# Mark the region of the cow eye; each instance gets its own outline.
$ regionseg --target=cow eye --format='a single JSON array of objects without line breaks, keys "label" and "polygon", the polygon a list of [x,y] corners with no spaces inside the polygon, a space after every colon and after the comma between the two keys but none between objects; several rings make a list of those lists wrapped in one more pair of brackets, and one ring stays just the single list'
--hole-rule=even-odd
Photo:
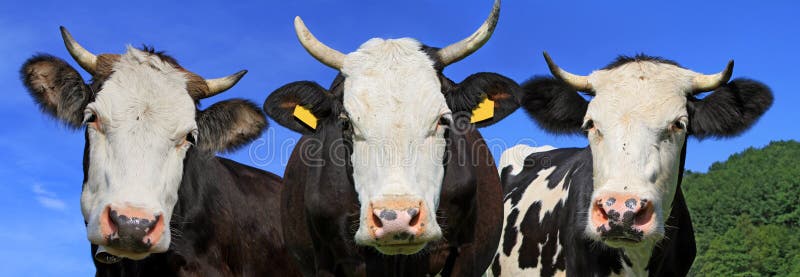
[{"label": "cow eye", "polygon": [[440,126],[450,126],[452,123],[452,121],[449,114],[448,115],[444,115],[440,117],[437,124]]},{"label": "cow eye", "polygon": [[589,119],[588,121],[587,119],[581,127],[581,130],[586,133],[587,132],[596,127],[595,126],[593,120]]},{"label": "cow eye", "polygon": [[96,122],[97,121],[97,117],[95,113],[91,111],[86,111],[84,115],[83,124],[87,124]]},{"label": "cow eye", "polygon": [[339,123],[342,129],[345,130],[350,130],[351,128],[350,120],[348,116],[345,114],[343,113],[339,115]]},{"label": "cow eye", "polygon": [[671,128],[675,131],[682,131],[686,130],[687,127],[685,122],[679,119],[673,122]]},{"label": "cow eye", "polygon": [[189,144],[193,146],[196,145],[197,130],[193,130],[187,134],[185,139]]}]

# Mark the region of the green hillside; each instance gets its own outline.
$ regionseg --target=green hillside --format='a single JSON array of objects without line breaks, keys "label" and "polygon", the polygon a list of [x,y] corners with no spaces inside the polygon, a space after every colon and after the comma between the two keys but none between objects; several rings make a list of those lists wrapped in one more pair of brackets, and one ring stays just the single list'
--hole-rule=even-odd
[{"label": "green hillside", "polygon": [[732,155],[727,161],[713,164],[707,173],[687,172],[682,186],[690,209],[698,246],[698,255],[690,274],[698,276],[800,276],[800,162],[800,144],[796,141],[780,141],[771,143],[762,149],[750,148],[740,153]]}]

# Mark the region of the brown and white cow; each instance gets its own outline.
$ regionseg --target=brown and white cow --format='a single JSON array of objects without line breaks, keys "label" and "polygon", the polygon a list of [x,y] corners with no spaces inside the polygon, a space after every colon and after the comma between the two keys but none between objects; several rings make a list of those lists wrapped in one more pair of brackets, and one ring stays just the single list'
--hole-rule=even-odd
[{"label": "brown and white cow", "polygon": [[[499,121],[518,107],[519,86],[513,81],[495,73],[475,73],[460,83],[454,83],[442,74],[444,67],[466,57],[489,40],[499,16],[500,1],[496,0],[490,16],[474,34],[459,42],[441,49],[426,46],[411,38],[391,39],[371,38],[353,53],[345,54],[328,47],[314,37],[299,17],[295,19],[295,28],[301,43],[316,59],[340,72],[328,90],[309,81],[290,83],[274,91],[265,102],[264,108],[269,116],[282,125],[304,135],[293,152],[284,176],[287,187],[283,204],[283,219],[287,245],[308,274],[371,274],[411,276],[429,274],[464,276],[480,275],[489,265],[499,234],[502,216],[500,184],[493,159],[475,126],[486,126]],[[474,114],[493,113],[490,119],[472,123],[481,119]]]},{"label": "brown and white cow", "polygon": [[[540,126],[552,133],[586,134],[590,143],[587,148],[544,149],[516,146],[504,152],[500,169],[505,192],[505,211],[504,234],[492,269],[493,275],[514,276],[605,276],[616,274],[631,276],[685,276],[694,260],[695,244],[691,220],[680,187],[684,167],[687,137],[734,137],[747,130],[771,105],[773,100],[771,90],[762,83],[747,79],[731,79],[733,61],[720,73],[709,75],[697,73],[668,60],[642,55],[619,58],[608,66],[587,76],[579,76],[560,69],[545,52],[546,61],[554,77],[536,77],[523,84],[523,107]],[[709,95],[698,99],[697,94],[714,90]],[[579,95],[578,90],[592,97],[588,101]]]},{"label": "brown and white cow", "polygon": [[127,53],[95,55],[81,47],[62,26],[61,31],[67,49],[80,66],[92,75],[92,83],[86,84],[78,72],[62,59],[44,54],[35,55],[22,66],[21,76],[31,95],[45,113],[76,129],[85,127],[84,176],[81,206],[98,276],[121,276],[222,275],[231,276],[254,275],[298,275],[283,247],[279,211],[281,179],[273,174],[215,156],[216,152],[234,150],[257,138],[267,126],[266,118],[256,105],[247,100],[237,99],[222,101],[202,110],[197,109],[199,100],[227,90],[239,81],[245,71],[223,78],[207,80],[181,67],[173,58],[152,50],[128,47]]}]

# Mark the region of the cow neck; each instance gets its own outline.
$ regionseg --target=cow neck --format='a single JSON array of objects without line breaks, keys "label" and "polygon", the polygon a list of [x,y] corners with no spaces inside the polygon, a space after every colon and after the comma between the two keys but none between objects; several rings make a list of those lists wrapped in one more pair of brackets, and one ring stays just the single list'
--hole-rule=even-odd
[{"label": "cow neck", "polygon": [[[214,213],[217,209],[212,209],[200,210],[205,208],[206,196],[213,195],[213,186],[220,180],[213,180],[213,178],[208,178],[201,176],[205,171],[210,174],[217,170],[211,170],[215,167],[213,164],[218,163],[217,157],[212,153],[203,153],[192,146],[187,152],[184,161],[184,165],[182,177],[178,191],[178,198],[173,210],[171,226],[178,229],[177,226],[181,226],[188,222],[192,222],[192,215],[204,214],[204,216],[212,216],[207,212]],[[173,240],[177,238],[173,236]]]}]

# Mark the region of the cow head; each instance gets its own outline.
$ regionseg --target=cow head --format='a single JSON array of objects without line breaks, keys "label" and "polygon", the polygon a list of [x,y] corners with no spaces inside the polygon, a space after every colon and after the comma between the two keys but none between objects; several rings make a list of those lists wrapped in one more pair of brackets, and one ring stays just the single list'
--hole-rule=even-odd
[{"label": "cow head", "polygon": [[[442,74],[443,67],[464,58],[475,51],[489,39],[498,19],[500,1],[496,0],[489,17],[473,35],[457,43],[441,49],[426,46],[413,39],[370,39],[357,50],[346,55],[323,44],[312,35],[298,16],[294,21],[298,38],[307,51],[319,61],[341,72],[329,92],[313,82],[297,82],[286,85],[273,92],[266,101],[264,108],[269,116],[285,127],[307,135],[324,132],[326,128],[345,128],[344,136],[351,148],[347,159],[352,168],[351,176],[360,204],[359,224],[355,236],[355,243],[374,247],[384,254],[410,254],[418,252],[430,241],[439,239],[442,234],[436,215],[443,180],[447,134],[462,119],[469,121],[476,107],[483,103],[492,102],[494,106],[488,108],[493,115],[490,119],[478,122],[476,126],[486,126],[500,120],[518,107],[518,86],[514,81],[493,73],[476,73],[459,84],[454,83]],[[307,112],[313,123],[299,121],[296,113],[299,108]],[[346,124],[325,125],[321,123],[330,120],[346,121]]]},{"label": "cow head", "polygon": [[129,47],[124,55],[110,54],[94,55],[79,45],[62,26],[61,31],[66,47],[77,63],[93,76],[92,84],[86,84],[76,70],[59,58],[43,54],[32,57],[22,67],[21,76],[31,95],[46,114],[53,116],[72,128],[86,127],[86,143],[84,159],[84,181],[81,200],[82,213],[87,224],[88,240],[102,248],[97,257],[101,261],[114,261],[105,252],[116,256],[140,259],[151,253],[165,252],[170,244],[170,222],[182,179],[184,160],[191,155],[210,157],[217,151],[230,151],[259,136],[266,126],[266,120],[262,112],[253,104],[244,100],[229,100],[218,103],[200,112],[196,107],[199,100],[229,89],[244,75],[245,71],[220,79],[205,79],[182,68],[170,57],[148,49],[141,50]]},{"label": "cow head", "polygon": [[[733,61],[722,72],[711,75],[700,74],[681,67],[675,62],[647,56],[622,57],[605,68],[582,77],[560,69],[545,52],[545,59],[552,73],[558,79],[541,77],[530,80],[523,86],[526,91],[523,101],[524,108],[541,127],[553,133],[583,133],[588,137],[593,158],[594,189],[588,209],[585,233],[590,237],[614,247],[639,244],[644,241],[657,241],[663,238],[665,224],[675,196],[682,164],[682,150],[688,136],[692,135],[701,139],[707,137],[733,137],[747,130],[771,105],[773,98],[768,87],[754,80],[738,79],[728,82],[732,74]],[[592,98],[588,102],[576,92],[581,91]],[[697,94],[714,90],[706,97],[698,99]]]}]

